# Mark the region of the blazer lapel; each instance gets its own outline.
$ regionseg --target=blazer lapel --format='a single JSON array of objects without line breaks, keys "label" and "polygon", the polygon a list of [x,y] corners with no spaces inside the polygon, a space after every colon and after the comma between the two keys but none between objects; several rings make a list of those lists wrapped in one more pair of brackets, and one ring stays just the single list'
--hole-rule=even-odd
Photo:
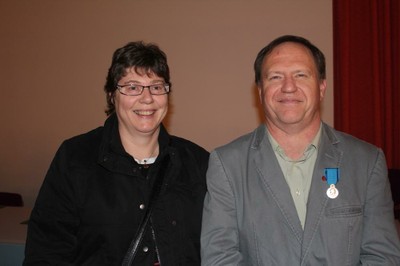
[{"label": "blazer lapel", "polygon": [[325,195],[328,188],[327,182],[323,180],[325,168],[338,168],[342,155],[342,151],[338,150],[335,145],[338,141],[330,127],[323,123],[322,126],[323,126],[320,143],[318,157],[314,169],[308,200],[306,221],[304,230],[302,248],[302,266],[307,256],[307,252],[318,229],[321,219],[324,214],[326,206],[328,202],[328,197]]},{"label": "blazer lapel", "polygon": [[301,225],[290,191],[271,145],[266,134],[266,128],[264,124],[257,129],[255,139],[252,146],[254,162],[258,173],[263,180],[269,194],[271,194],[273,199],[280,210],[285,219],[285,221],[292,231],[301,246],[303,231]]}]

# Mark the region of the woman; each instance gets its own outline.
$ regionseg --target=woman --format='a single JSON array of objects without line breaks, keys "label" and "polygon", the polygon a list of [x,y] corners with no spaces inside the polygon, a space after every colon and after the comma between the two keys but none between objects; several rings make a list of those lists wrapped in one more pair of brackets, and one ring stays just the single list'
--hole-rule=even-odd
[{"label": "woman", "polygon": [[[85,134],[66,140],[59,149],[44,180],[29,222],[24,265],[120,265],[124,261],[125,265],[200,265],[199,245],[203,199],[206,190],[205,177],[209,154],[206,150],[187,140],[169,135],[161,123],[167,114],[170,88],[170,77],[166,56],[156,45],[139,42],[133,42],[115,51],[105,86],[108,107],[105,113],[109,115],[104,125]],[[140,227],[148,209],[152,209],[146,226]],[[140,230],[144,232],[139,244],[135,244]],[[138,246],[136,253],[132,255],[131,246]],[[154,196],[158,187],[160,196]],[[152,204],[150,198],[156,198]]]}]

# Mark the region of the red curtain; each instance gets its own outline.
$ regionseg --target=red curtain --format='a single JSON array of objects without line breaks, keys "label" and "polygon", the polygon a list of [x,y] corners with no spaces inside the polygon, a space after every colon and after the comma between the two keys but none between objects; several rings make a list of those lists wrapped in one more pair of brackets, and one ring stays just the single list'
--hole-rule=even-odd
[{"label": "red curtain", "polygon": [[334,64],[334,123],[336,128],[376,145],[384,150],[389,168],[400,168],[400,35],[400,0],[333,0]]}]

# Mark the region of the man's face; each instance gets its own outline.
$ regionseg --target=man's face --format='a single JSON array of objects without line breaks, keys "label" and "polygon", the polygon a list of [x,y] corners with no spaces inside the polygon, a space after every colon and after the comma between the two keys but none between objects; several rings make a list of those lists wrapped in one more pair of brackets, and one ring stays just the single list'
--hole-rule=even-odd
[{"label": "man's face", "polygon": [[274,48],[270,54],[266,56],[263,62],[261,72],[261,81],[258,87],[259,91],[260,100],[263,106],[265,115],[268,123],[272,123],[275,126],[282,129],[292,126],[303,128],[315,121],[320,121],[320,103],[325,95],[326,84],[325,80],[319,80],[317,68],[311,52],[305,47],[299,44],[290,42],[286,42]]}]

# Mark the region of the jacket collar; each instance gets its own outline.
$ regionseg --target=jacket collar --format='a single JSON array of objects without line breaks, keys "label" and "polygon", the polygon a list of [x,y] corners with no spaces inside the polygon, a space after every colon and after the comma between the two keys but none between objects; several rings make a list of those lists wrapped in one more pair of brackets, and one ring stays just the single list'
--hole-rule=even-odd
[{"label": "jacket collar", "polygon": [[[331,199],[326,196],[326,192],[329,186],[326,181],[323,180],[324,173],[326,168],[339,168],[343,156],[343,152],[338,145],[340,142],[336,135],[335,130],[326,124],[323,124],[320,147],[319,154],[314,169],[309,195],[307,207],[307,217],[303,235],[302,256],[303,263],[307,257],[310,246],[320,225],[321,218],[325,213],[328,203]],[[338,184],[340,191],[340,181]]]}]

